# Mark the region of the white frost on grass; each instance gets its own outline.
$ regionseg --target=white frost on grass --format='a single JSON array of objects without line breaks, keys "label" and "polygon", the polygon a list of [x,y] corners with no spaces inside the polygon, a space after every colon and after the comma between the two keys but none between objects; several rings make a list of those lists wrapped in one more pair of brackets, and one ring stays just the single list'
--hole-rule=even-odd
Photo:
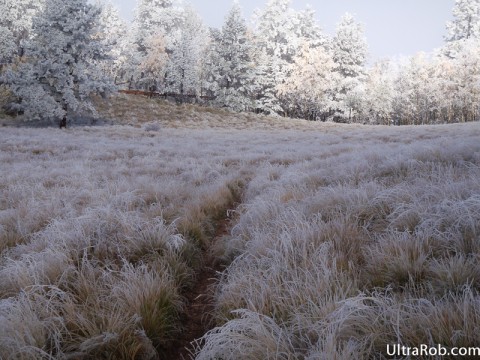
[{"label": "white frost on grass", "polygon": [[[284,156],[283,163],[276,167],[270,164],[257,171],[245,194],[245,202],[239,210],[239,219],[225,248],[233,262],[224,273],[217,289],[217,317],[224,325],[205,335],[197,349],[198,358],[207,358],[213,354],[228,354],[259,346],[258,336],[252,335],[247,345],[237,335],[246,320],[236,315],[238,310],[251,311],[274,321],[294,347],[285,358],[369,358],[385,356],[386,344],[402,343],[411,346],[421,344],[453,346],[476,346],[480,321],[479,281],[480,231],[480,141],[478,124],[456,127],[390,128],[351,130],[334,130],[332,135],[310,133],[310,139],[296,138],[296,153],[288,158],[290,145],[274,155]],[[308,161],[296,158],[307,146],[310,152]],[[439,325],[425,319],[429,316],[436,319]],[[452,314],[440,320],[441,312]]]},{"label": "white frost on grass", "polygon": [[[226,215],[242,191],[242,203],[235,212],[236,224],[223,244],[215,244],[216,255],[232,262],[221,277],[216,295],[217,328],[206,334],[195,353],[200,358],[247,353],[243,358],[349,358],[353,353],[364,359],[381,355],[388,341],[412,344],[440,342],[447,346],[474,344],[480,329],[478,290],[479,283],[480,165],[480,128],[477,123],[442,126],[392,128],[349,126],[298,122],[284,130],[284,123],[265,118],[256,126],[242,117],[238,129],[222,128],[218,115],[214,128],[205,128],[175,129],[164,126],[153,129],[125,126],[73,128],[67,130],[2,128],[0,135],[0,357],[80,357],[149,358],[176,336],[183,307],[182,291],[188,291],[200,262],[200,248],[210,248],[216,220]],[[442,319],[442,310],[452,315]]]}]

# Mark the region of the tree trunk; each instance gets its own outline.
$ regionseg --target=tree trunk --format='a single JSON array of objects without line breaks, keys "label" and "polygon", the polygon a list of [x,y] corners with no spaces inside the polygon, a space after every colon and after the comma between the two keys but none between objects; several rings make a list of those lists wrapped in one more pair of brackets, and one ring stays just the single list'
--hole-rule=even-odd
[{"label": "tree trunk", "polygon": [[67,119],[68,105],[64,104],[63,107],[65,114],[59,124],[59,127],[60,129],[68,127],[67,126]]}]

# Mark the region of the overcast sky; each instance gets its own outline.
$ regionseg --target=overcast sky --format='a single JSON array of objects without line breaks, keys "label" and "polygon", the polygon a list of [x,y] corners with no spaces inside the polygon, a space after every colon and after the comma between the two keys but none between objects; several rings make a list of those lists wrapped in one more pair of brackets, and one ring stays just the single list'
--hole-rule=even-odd
[{"label": "overcast sky", "polygon": [[[333,34],[337,23],[342,15],[347,12],[351,13],[364,25],[369,46],[371,61],[381,58],[406,55],[412,55],[420,51],[429,52],[442,45],[446,22],[451,19],[454,0],[309,0],[292,0],[292,7],[299,9],[304,9],[308,3],[316,12],[320,24],[327,34]],[[208,26],[221,27],[225,16],[231,5],[231,0],[190,0],[189,2],[201,15]],[[131,20],[133,16],[133,10],[136,4],[136,0],[112,0],[119,8],[121,13],[126,19]],[[254,9],[263,7],[267,1],[238,0],[244,11],[244,15],[249,21]]]}]

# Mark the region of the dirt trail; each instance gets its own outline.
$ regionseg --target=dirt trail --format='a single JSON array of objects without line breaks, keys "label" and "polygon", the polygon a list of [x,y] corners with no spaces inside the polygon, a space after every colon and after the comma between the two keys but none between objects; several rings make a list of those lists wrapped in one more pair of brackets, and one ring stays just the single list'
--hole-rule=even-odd
[{"label": "dirt trail", "polygon": [[[169,350],[163,354],[162,359],[169,360],[184,360],[193,359],[189,351],[192,350],[191,342],[203,336],[214,324],[212,317],[214,306],[214,302],[212,289],[220,271],[224,270],[225,267],[206,250],[203,254],[205,261],[197,276],[195,284],[193,288],[185,294],[187,301],[185,312],[182,319],[184,326],[184,330],[173,343]],[[213,244],[229,232],[231,220],[227,218],[220,221],[217,226]]]}]

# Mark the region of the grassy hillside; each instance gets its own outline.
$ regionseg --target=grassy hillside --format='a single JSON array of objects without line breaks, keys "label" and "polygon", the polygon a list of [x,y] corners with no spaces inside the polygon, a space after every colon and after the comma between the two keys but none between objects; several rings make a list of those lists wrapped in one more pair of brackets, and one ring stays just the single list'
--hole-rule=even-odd
[{"label": "grassy hillside", "polygon": [[[233,113],[122,96],[100,110],[103,117],[113,119],[121,125],[72,128],[65,130],[2,127],[0,136],[0,359],[164,359],[185,325],[188,293],[193,289],[208,256],[225,265],[215,289],[214,327],[190,350],[197,359],[363,359],[386,357],[386,344],[462,346],[478,346],[480,339],[480,133],[479,123],[400,128],[335,125]],[[227,236],[217,238],[218,226],[227,215],[235,222]]]},{"label": "grassy hillside", "polygon": [[98,99],[97,104],[98,114],[101,119],[108,119],[117,124],[124,124],[137,127],[142,126],[152,129],[158,129],[163,127],[184,128],[196,129],[205,127],[214,128],[245,129],[273,129],[307,129],[315,127],[314,123],[304,120],[258,115],[251,113],[237,113],[217,108],[190,104],[177,105],[173,102],[158,98],[149,99],[145,96],[119,94],[106,101]]}]

